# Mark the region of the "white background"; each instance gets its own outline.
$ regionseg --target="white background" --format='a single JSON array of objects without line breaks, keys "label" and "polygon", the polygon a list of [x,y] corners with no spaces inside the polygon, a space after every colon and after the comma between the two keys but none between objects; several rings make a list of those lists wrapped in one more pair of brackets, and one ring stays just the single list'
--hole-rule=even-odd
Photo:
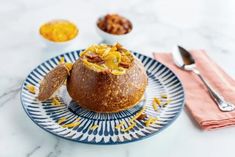
[{"label": "white background", "polygon": [[[227,157],[234,157],[235,135],[235,127],[225,128],[219,130],[207,132],[200,130],[189,117],[185,111],[179,117],[171,126],[159,134],[143,141],[130,144],[110,146],[99,146],[75,143],[58,138],[44,131],[35,125],[26,115],[21,106],[19,96],[19,88],[28,73],[35,67],[43,61],[51,56],[72,50],[84,48],[93,43],[98,43],[102,41],[95,31],[95,23],[98,17],[109,12],[117,12],[130,18],[134,24],[134,30],[132,36],[128,42],[123,43],[126,47],[151,56],[152,52],[169,52],[175,44],[180,43],[190,49],[205,49],[214,60],[227,72],[234,77],[235,73],[235,1],[228,0],[133,0],[41,0],[0,0],[0,55],[1,59],[0,74],[0,157],[75,157],[81,156],[106,157],[133,157],[154,156],[169,157],[173,156],[178,157],[188,156],[192,157],[205,156],[218,157],[222,156]],[[47,48],[41,41],[38,35],[38,28],[42,23],[55,18],[62,18],[69,19],[78,25],[80,33],[75,43],[66,48]]]}]

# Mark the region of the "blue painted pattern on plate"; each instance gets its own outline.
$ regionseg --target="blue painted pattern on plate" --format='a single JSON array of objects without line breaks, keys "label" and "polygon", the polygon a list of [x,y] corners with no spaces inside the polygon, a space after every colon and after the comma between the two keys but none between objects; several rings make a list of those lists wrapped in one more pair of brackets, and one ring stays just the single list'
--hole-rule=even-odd
[{"label": "blue painted pattern on plate", "polygon": [[[134,107],[130,109],[117,113],[95,113],[82,108],[79,105],[72,101],[67,92],[66,87],[62,87],[57,94],[58,99],[61,104],[59,105],[53,105],[52,100],[41,102],[37,101],[37,95],[29,92],[26,87],[29,84],[33,85],[38,91],[40,82],[47,73],[59,64],[60,58],[64,57],[66,62],[75,62],[79,57],[79,53],[83,50],[78,50],[54,57],[46,61],[33,70],[27,77],[23,84],[21,94],[21,101],[24,109],[28,116],[39,126],[45,130],[53,134],[63,138],[79,142],[95,144],[120,144],[140,140],[155,134],[159,132],[171,124],[178,116],[182,109],[184,104],[184,91],[181,83],[175,74],[169,69],[158,61],[138,53],[134,52],[132,53],[144,64],[148,77],[148,84],[143,101]],[[159,118],[156,122],[147,127],[143,121],[136,121],[137,125],[128,131],[124,132],[114,127],[122,122],[124,129],[131,125],[130,119],[134,117],[145,104],[146,108],[145,113],[150,116]],[[171,101],[166,107],[160,107],[156,112],[152,106],[153,97],[159,97],[159,99],[164,92]],[[72,123],[77,121],[78,117],[80,124],[76,126],[70,128],[63,127],[63,125]],[[64,122],[60,124],[57,121],[63,117],[67,118]],[[98,126],[95,130],[90,128],[95,125]]]}]

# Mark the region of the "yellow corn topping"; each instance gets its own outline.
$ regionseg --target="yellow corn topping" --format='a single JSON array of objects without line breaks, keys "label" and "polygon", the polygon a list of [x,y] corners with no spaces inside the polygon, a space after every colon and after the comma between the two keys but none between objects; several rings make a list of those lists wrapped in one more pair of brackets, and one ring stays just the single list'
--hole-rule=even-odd
[{"label": "yellow corn topping", "polygon": [[131,118],[129,122],[131,123],[131,125],[124,129],[125,128],[122,128],[125,123],[126,122],[122,121],[114,128],[118,129],[121,129],[121,131],[127,131],[131,129],[136,126],[135,120],[144,113],[144,112],[146,108],[146,106],[145,106],[132,118]]},{"label": "yellow corn topping", "polygon": [[99,126],[95,124],[96,125],[91,126],[90,129],[91,130],[96,130]]},{"label": "yellow corn topping", "polygon": [[69,72],[72,68],[73,64],[74,63],[65,63],[65,66]]},{"label": "yellow corn topping", "polygon": [[81,121],[80,123],[80,118],[77,118],[73,123],[65,124],[61,127],[68,128],[70,128],[75,127],[79,125],[80,125]]},{"label": "yellow corn topping", "polygon": [[143,114],[146,108],[146,106],[145,106],[133,117],[130,121],[130,122],[134,122],[137,118]]},{"label": "yellow corn topping", "polygon": [[156,104],[160,105],[161,104],[161,100],[156,97],[154,97],[154,100]]},{"label": "yellow corn topping", "polygon": [[36,92],[36,90],[34,86],[30,84],[27,84],[26,87],[29,92],[35,94]]},{"label": "yellow corn topping", "polygon": [[85,58],[83,61],[84,65],[85,65],[91,69],[95,71],[99,72],[103,71],[107,69],[105,65],[99,65],[88,62]]},{"label": "yellow corn topping", "polygon": [[67,120],[67,118],[65,117],[63,117],[59,119],[57,123],[59,124],[59,125]]},{"label": "yellow corn topping", "polygon": [[154,110],[157,111],[158,110],[158,106],[154,100],[152,103],[152,105]]},{"label": "yellow corn topping", "polygon": [[48,22],[41,26],[39,31],[42,36],[47,39],[51,41],[58,42],[63,42],[68,41],[76,37],[79,31],[75,25],[75,24],[72,23],[66,20],[55,20]]},{"label": "yellow corn topping", "polygon": [[172,102],[171,101],[169,98],[163,105],[163,107],[165,107]]},{"label": "yellow corn topping", "polygon": [[116,70],[112,70],[112,74],[116,75],[120,75],[125,74],[126,70],[126,69],[120,67],[120,68]]},{"label": "yellow corn topping", "polygon": [[161,94],[161,98],[166,99],[167,99],[167,95],[165,94]]},{"label": "yellow corn topping", "polygon": [[130,130],[136,126],[135,120],[140,116],[142,115],[146,108],[146,106],[145,106],[131,119],[130,119],[129,123],[130,121],[131,125],[124,129],[123,127],[121,130],[121,131],[126,132],[124,131],[129,131]]},{"label": "yellow corn topping", "polygon": [[124,129],[125,128],[121,129],[121,131],[125,132],[130,130],[136,126],[136,122],[135,124],[133,121],[131,125]]},{"label": "yellow corn topping", "polygon": [[[68,75],[70,75],[70,71],[71,71],[73,67],[73,63],[65,63],[64,65],[68,73]],[[65,86],[67,82],[66,81],[68,80],[65,80]]]},{"label": "yellow corn topping", "polygon": [[154,123],[156,120],[157,122],[157,118],[153,117],[149,117],[147,121],[146,120],[145,124],[147,127]]},{"label": "yellow corn topping", "polygon": [[125,123],[126,122],[122,121],[117,125],[115,127],[116,129],[120,129]]},{"label": "yellow corn topping", "polygon": [[[113,45],[99,44],[101,45],[94,44],[87,48],[87,49],[80,53],[80,57],[81,57],[84,64],[85,65],[89,68],[93,70],[98,72],[110,70],[111,73],[115,75],[121,75],[125,73],[127,68],[129,67],[134,59],[134,58],[131,53],[131,52],[123,48],[120,44],[117,43]],[[91,62],[92,59],[89,59],[89,56],[95,56],[99,58],[102,62]],[[122,67],[121,65],[127,65]]]},{"label": "yellow corn topping", "polygon": [[61,57],[59,63],[60,64],[64,64],[65,62],[65,58],[63,57]]},{"label": "yellow corn topping", "polygon": [[55,106],[59,106],[61,104],[59,100],[57,100],[59,99],[55,97],[53,98],[52,99],[52,105]]},{"label": "yellow corn topping", "polygon": [[79,121],[75,121],[75,122],[67,124],[64,124],[63,127],[66,128],[70,128],[75,127],[79,125],[80,125],[81,122]]},{"label": "yellow corn topping", "polygon": [[60,64],[64,64],[65,67],[68,72],[69,75],[72,68],[73,64],[74,63],[67,63],[65,62],[65,58],[63,57],[61,57],[59,63]]}]

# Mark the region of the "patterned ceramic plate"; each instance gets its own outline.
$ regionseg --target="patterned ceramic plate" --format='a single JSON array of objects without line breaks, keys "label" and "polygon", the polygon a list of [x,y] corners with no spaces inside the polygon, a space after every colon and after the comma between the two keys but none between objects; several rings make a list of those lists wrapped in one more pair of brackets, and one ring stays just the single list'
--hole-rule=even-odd
[{"label": "patterned ceramic plate", "polygon": [[[59,105],[54,103],[50,100],[43,102],[36,101],[37,94],[33,94],[27,89],[28,85],[33,85],[38,90],[40,81],[49,71],[59,64],[60,58],[63,56],[66,62],[75,62],[75,60],[79,58],[79,54],[82,50],[74,51],[58,56],[46,61],[33,70],[26,79],[22,87],[21,98],[22,104],[25,111],[32,121],[45,130],[53,134],[66,139],[84,143],[99,144],[120,144],[140,140],[155,134],[159,132],[171,124],[179,115],[184,105],[184,91],[181,83],[175,74],[164,65],[153,59],[143,55],[134,52],[134,55],[141,60],[145,67],[149,78],[149,82],[145,94],[144,100],[138,105],[133,108],[118,113],[108,114],[91,112],[82,108],[77,104],[71,100],[66,91],[66,88],[62,88],[58,94]],[[132,129],[125,131],[132,123],[130,121],[145,105],[146,107],[145,112],[148,116],[157,118],[158,120],[146,127],[146,120],[136,120],[136,124]],[[152,104],[154,97],[161,99],[161,105],[155,111]],[[77,125],[69,125],[74,123]],[[120,123],[122,126],[118,127]]]}]

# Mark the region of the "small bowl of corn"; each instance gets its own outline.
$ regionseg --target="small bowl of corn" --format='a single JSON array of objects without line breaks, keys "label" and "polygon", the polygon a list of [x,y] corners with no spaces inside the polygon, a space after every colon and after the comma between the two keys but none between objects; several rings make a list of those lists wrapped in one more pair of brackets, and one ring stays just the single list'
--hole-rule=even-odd
[{"label": "small bowl of corn", "polygon": [[41,25],[39,29],[39,34],[40,36],[46,44],[47,46],[52,47],[61,47],[68,46],[78,35],[79,31],[76,25],[73,23],[67,20],[59,19],[55,20],[52,20]]}]

